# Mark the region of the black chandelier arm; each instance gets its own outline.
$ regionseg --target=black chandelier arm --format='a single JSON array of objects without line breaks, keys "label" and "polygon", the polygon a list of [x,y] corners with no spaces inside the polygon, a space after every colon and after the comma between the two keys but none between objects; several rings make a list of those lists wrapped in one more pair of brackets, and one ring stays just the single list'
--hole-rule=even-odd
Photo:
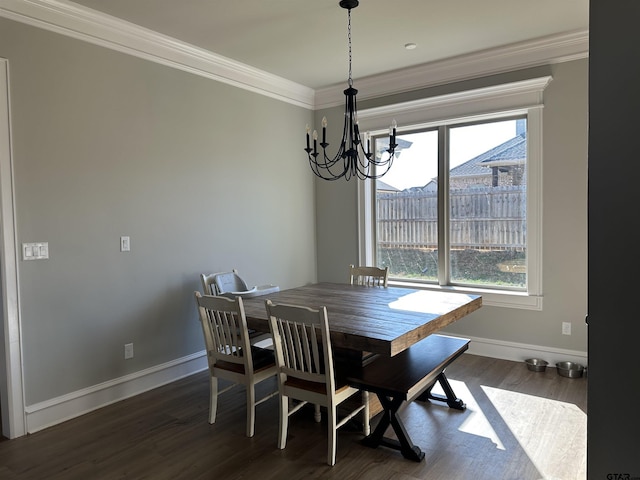
[{"label": "black chandelier arm", "polygon": [[[341,172],[334,173],[331,169],[335,166],[337,162],[317,162],[311,154],[309,157],[309,162],[312,172],[318,177],[325,180],[337,180],[341,178],[349,178],[349,174],[348,169],[346,164]],[[341,160],[340,158],[337,160]]]},{"label": "black chandelier arm", "polygon": [[[313,134],[313,146],[310,145],[309,133],[307,131],[307,147],[303,150],[307,152],[311,170],[317,176],[325,180],[336,180],[342,178],[348,180],[354,176],[360,179],[378,179],[388,172],[395,157],[395,150],[398,146],[395,140],[395,128],[390,129],[389,145],[386,151],[388,155],[383,158],[377,158],[371,150],[370,141],[368,137],[363,142],[355,117],[353,122],[350,121],[351,117],[347,115],[343,129],[343,136],[337,153],[333,157],[329,154],[327,148],[330,144],[326,141],[318,142],[318,136],[315,130]],[[323,138],[326,138],[326,122],[323,118]]]},{"label": "black chandelier arm", "polygon": [[[330,145],[325,142],[321,142],[320,145],[322,152],[318,152],[317,148],[318,144],[314,141],[314,148],[306,148],[311,169],[316,176],[325,180],[336,180],[340,178],[347,177],[348,173],[348,166],[346,162],[344,162],[344,156],[343,145],[333,159],[327,155],[326,147]],[[342,167],[342,169],[336,172],[336,168],[340,169]],[[342,166],[338,164],[342,163]]]},{"label": "black chandelier arm", "polygon": [[[324,147],[321,152],[310,148],[305,150],[308,154],[310,168],[316,176],[325,180],[336,180],[342,178],[348,180],[354,176],[360,179],[377,179],[385,175],[392,165],[394,157],[393,153],[384,159],[375,159],[372,152],[365,152],[362,146],[352,150],[345,150],[342,146],[335,157],[331,158],[328,154]],[[376,173],[372,172],[375,165]]]}]

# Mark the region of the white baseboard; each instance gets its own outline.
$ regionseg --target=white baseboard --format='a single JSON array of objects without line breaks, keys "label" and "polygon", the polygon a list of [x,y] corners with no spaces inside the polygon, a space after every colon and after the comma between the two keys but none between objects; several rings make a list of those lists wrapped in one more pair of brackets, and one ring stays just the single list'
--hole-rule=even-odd
[{"label": "white baseboard", "polygon": [[[556,362],[571,361],[587,367],[588,355],[586,351],[576,351],[543,346],[532,345],[475,337],[463,336],[471,340],[469,347],[466,353],[477,355],[520,362],[530,358],[537,358],[548,361],[549,367],[555,367]],[[454,334],[443,331],[441,333],[447,335],[460,337],[461,335]]]},{"label": "white baseboard", "polygon": [[[108,405],[175,381],[206,369],[207,364],[204,350],[186,357],[90,387],[39,403],[27,406],[25,410],[27,429],[27,433],[33,433]],[[468,353],[483,356],[521,362],[528,358],[538,358],[548,361],[551,368],[559,361],[571,361],[587,366],[587,352],[568,350],[467,336],[471,341]],[[442,331],[442,334],[454,336],[458,335]]]},{"label": "white baseboard", "polygon": [[108,405],[175,381],[208,368],[205,351],[203,351],[163,364],[61,396],[31,405],[25,407],[27,433],[33,433]]}]

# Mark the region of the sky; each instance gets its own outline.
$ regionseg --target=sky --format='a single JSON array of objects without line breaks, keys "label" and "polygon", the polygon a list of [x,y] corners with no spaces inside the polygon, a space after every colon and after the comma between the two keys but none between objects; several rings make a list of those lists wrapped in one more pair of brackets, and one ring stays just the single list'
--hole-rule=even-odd
[{"label": "sky", "polygon": [[[380,180],[401,190],[411,187],[423,186],[433,178],[437,176],[437,132],[431,131],[412,134],[398,134],[398,138],[412,142],[411,148],[403,149],[400,155],[394,160],[391,168]],[[504,121],[451,128],[450,133],[450,167],[452,168],[473,158],[510,139],[515,136],[515,121]]]}]

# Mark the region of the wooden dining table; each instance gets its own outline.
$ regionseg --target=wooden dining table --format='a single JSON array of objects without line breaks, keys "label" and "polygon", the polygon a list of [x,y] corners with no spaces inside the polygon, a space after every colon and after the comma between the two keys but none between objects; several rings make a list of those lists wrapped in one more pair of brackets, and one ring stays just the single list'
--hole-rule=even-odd
[{"label": "wooden dining table", "polygon": [[[264,332],[269,332],[265,302],[268,299],[277,304],[282,303],[318,308],[323,306],[327,308],[330,334],[336,371],[336,375],[348,376],[356,368],[376,360],[377,356],[394,356],[456,321],[482,307],[482,296],[463,293],[393,287],[374,287],[337,283],[321,282],[278,291],[267,295],[243,298],[248,328]],[[383,409],[375,396],[370,399],[370,417],[377,415]]]},{"label": "wooden dining table", "polygon": [[383,288],[323,282],[282,290],[263,296],[243,298],[248,327],[260,331],[269,332],[265,302],[267,298],[273,302],[327,308],[331,341],[334,349],[353,352],[361,357],[362,352],[391,356],[398,354],[423,339],[480,308],[482,304],[482,296],[462,293],[392,287]]}]

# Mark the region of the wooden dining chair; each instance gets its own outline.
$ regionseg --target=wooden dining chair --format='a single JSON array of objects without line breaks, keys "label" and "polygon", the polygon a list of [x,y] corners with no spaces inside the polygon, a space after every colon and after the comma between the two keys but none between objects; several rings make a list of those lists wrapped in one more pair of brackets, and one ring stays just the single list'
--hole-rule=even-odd
[{"label": "wooden dining chair", "polygon": [[353,285],[376,286],[383,287],[387,287],[389,270],[389,266],[382,268],[371,266],[363,266],[355,267],[352,263],[349,267],[349,283]]},{"label": "wooden dining chair", "polygon": [[[368,392],[351,387],[344,381],[335,379],[332,349],[329,334],[327,311],[325,307],[316,310],[305,306],[275,304],[267,299],[266,306],[270,327],[274,341],[280,398],[278,449],[284,449],[286,445],[289,417],[307,403],[318,405],[327,409],[328,443],[327,464],[334,465],[336,461],[337,430],[357,414],[362,413],[363,429],[364,436],[369,434],[369,415]],[[342,412],[339,420],[337,407],[348,399],[358,396],[360,401],[354,400],[354,404],[349,404],[348,412]],[[291,400],[298,400],[296,404]]]},{"label": "wooden dining chair", "polygon": [[[244,295],[231,295],[227,292],[221,292],[219,287],[221,276],[229,276],[228,273],[234,274],[235,277],[240,278],[237,274],[237,270],[234,269],[232,272],[227,272],[207,274],[200,274],[200,278],[203,295],[224,296],[231,298]],[[266,348],[271,349],[273,348],[271,336],[269,333],[261,332],[250,329],[248,331],[251,344],[260,348]],[[236,290],[246,289],[246,283],[243,280]],[[261,288],[266,290],[266,286]]]},{"label": "wooden dining chair", "polygon": [[[277,371],[273,350],[259,348],[250,345],[246,319],[242,298],[238,297],[234,299],[219,296],[203,295],[198,291],[194,292],[205,342],[210,376],[210,393],[209,424],[215,423],[216,417],[218,396],[238,385],[243,385],[246,390],[246,404],[247,412],[246,435],[251,438],[254,434],[256,406],[278,394],[278,389],[256,400],[255,385],[276,375]],[[233,383],[219,391],[218,379],[223,379]]]},{"label": "wooden dining chair", "polygon": [[[361,285],[371,287],[379,287],[386,288],[388,283],[388,274],[389,266],[382,268],[374,266],[363,266],[355,267],[352,263],[349,267],[349,283],[352,285]],[[364,351],[362,355],[364,363],[369,361],[367,360],[375,357],[374,353]]]}]

